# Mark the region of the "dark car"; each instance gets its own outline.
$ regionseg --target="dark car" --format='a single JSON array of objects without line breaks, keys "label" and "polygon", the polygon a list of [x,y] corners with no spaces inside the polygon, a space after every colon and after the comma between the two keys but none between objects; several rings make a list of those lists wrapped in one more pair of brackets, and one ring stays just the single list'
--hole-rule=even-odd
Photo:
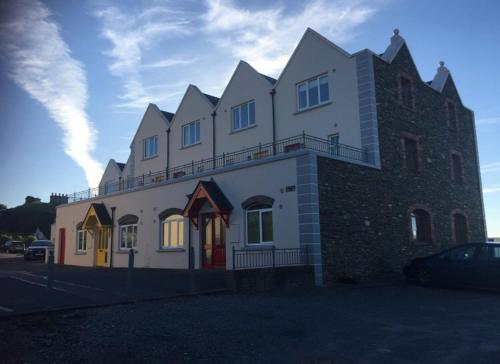
[{"label": "dark car", "polygon": [[53,244],[51,241],[47,240],[34,240],[30,245],[25,251],[24,255],[24,259],[26,260],[45,259],[45,255],[47,248],[53,248]]},{"label": "dark car", "polygon": [[9,240],[7,240],[4,244],[3,248],[5,252],[10,253],[24,253],[25,247],[25,243],[21,241]]},{"label": "dark car", "polygon": [[413,259],[403,270],[408,281],[417,283],[425,286],[434,285],[491,289],[500,289],[500,244],[490,243],[483,243],[479,244],[468,244],[460,245],[431,256]]}]

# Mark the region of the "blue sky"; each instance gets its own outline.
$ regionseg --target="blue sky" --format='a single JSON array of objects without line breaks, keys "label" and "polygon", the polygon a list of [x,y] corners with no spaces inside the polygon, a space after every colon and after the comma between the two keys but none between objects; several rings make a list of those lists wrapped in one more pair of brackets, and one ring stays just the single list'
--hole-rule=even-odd
[{"label": "blue sky", "polygon": [[439,60],[444,60],[452,73],[464,103],[475,111],[489,236],[500,236],[500,72],[497,67],[500,56],[500,3],[488,1],[332,1],[324,0],[302,1],[257,1],[247,2],[224,0],[189,1],[96,1],[33,0],[0,4],[0,83],[1,87],[0,152],[1,157],[0,202],[12,206],[20,204],[28,193],[47,200],[51,192],[66,193],[82,190],[98,183],[102,169],[110,158],[126,162],[131,139],[149,102],[157,103],[161,109],[174,112],[188,84],[196,84],[202,91],[219,96],[239,60],[244,59],[259,71],[276,77],[307,27],[313,28],[350,52],[368,48],[381,53],[388,44],[393,28],[399,28],[407,42],[423,79],[432,80]]}]

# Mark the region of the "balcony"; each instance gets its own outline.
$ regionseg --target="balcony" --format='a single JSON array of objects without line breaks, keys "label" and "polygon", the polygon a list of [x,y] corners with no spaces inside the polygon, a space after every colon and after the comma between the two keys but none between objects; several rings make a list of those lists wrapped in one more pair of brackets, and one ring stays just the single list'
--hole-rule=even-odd
[{"label": "balcony", "polygon": [[210,171],[259,160],[269,159],[277,155],[291,153],[303,150],[309,150],[323,153],[347,161],[368,163],[366,153],[361,149],[341,144],[332,144],[327,140],[304,134],[270,143],[264,144],[230,153],[223,153],[213,158],[203,159],[179,166],[138,176],[106,182],[101,186],[69,194],[69,203],[72,203],[101,196],[139,189],[145,186],[157,184],[163,184],[169,181],[197,175]]}]

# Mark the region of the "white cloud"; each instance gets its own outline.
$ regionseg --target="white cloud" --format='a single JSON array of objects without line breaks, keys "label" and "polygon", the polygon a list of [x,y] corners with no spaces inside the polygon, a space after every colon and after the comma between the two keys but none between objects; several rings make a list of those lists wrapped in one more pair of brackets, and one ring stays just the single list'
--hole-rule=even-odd
[{"label": "white cloud", "polygon": [[157,5],[146,9],[137,14],[128,14],[115,7],[110,7],[96,11],[95,15],[102,21],[101,35],[111,42],[111,49],[105,53],[113,60],[108,67],[111,73],[122,80],[124,91],[119,97],[120,101],[117,106],[123,108],[135,108],[144,109],[147,104],[151,102],[157,103],[168,100],[179,95],[180,91],[167,90],[170,86],[158,87],[154,90],[145,86],[140,70],[146,69],[171,67],[175,65],[189,64],[194,63],[195,59],[172,58],[164,59],[150,63],[144,64],[143,57],[144,50],[154,47],[157,41],[188,34],[190,29],[189,22],[183,13],[170,7]]},{"label": "white cloud", "polygon": [[303,3],[302,7],[290,14],[283,6],[270,7],[266,9],[253,11],[236,5],[231,0],[207,0],[208,12],[202,17],[205,22],[205,31],[215,34],[211,38],[218,47],[228,50],[236,58],[243,59],[260,71],[275,76],[282,70],[298,40],[308,26],[322,33],[339,43],[345,42],[353,38],[355,27],[368,20],[375,11],[376,2],[356,1],[338,1],[314,0]]},{"label": "white cloud", "polygon": [[476,120],[476,124],[481,126],[486,125],[493,125],[500,124],[500,117],[492,117],[488,118],[484,118],[478,119]]},{"label": "white cloud", "polygon": [[496,186],[498,187],[487,187],[483,188],[483,193],[487,194],[488,193],[493,193],[500,192],[500,187]]},{"label": "white cloud", "polygon": [[482,166],[481,167],[481,171],[482,173],[495,172],[499,172],[500,170],[500,162],[494,162],[486,164]]},{"label": "white cloud", "polygon": [[96,132],[86,114],[87,88],[86,75],[82,64],[72,57],[70,49],[61,36],[58,24],[53,20],[50,10],[39,1],[18,1],[10,3],[8,9],[3,9],[0,40],[1,50],[7,61],[7,71],[12,80],[46,108],[51,116],[63,130],[65,152],[84,170],[88,184],[92,186],[98,185],[102,172],[102,165],[90,155],[95,145]]}]

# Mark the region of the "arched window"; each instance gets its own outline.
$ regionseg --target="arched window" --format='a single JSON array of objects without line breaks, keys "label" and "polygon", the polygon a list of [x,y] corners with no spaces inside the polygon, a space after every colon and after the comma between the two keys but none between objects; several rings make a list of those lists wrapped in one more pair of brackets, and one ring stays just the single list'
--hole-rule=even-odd
[{"label": "arched window", "polygon": [[432,242],[432,227],[431,216],[429,212],[421,208],[417,208],[412,210],[410,214],[411,234],[412,240],[416,242],[423,243],[427,243]]},{"label": "arched window", "polygon": [[182,214],[182,210],[178,209],[168,209],[159,214],[160,224],[160,249],[178,248],[182,248],[184,245],[184,217]]},{"label": "arched window", "polygon": [[272,206],[274,201],[272,198],[265,196],[255,196],[242,203],[242,207],[246,210],[246,228],[247,244],[251,245],[258,244],[269,244],[273,243],[273,225]]},{"label": "arched window", "polygon": [[123,216],[118,220],[119,226],[119,247],[121,250],[125,250],[137,247],[137,230],[138,218],[137,216],[128,214]]},{"label": "arched window", "polygon": [[87,231],[82,228],[83,224],[83,222],[81,222],[76,225],[76,233],[77,245],[76,243],[77,252],[86,252],[87,248]]},{"label": "arched window", "polygon": [[452,225],[454,240],[457,244],[463,244],[468,243],[468,237],[467,218],[463,213],[459,212],[452,213]]}]

